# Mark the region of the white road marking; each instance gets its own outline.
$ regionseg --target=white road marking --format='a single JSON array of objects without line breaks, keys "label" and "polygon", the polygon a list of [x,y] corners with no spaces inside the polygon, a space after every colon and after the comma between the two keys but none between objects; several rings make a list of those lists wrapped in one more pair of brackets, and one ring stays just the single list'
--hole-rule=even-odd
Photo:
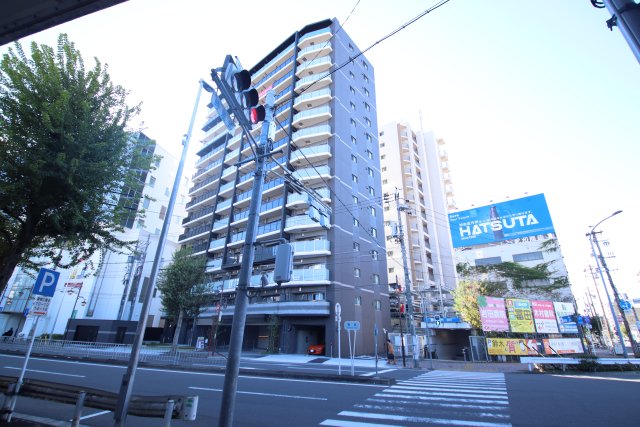
[{"label": "white road marking", "polygon": [[[98,412],[93,414],[87,415],[80,418],[81,420],[95,417],[107,414],[112,413],[112,411],[105,410],[105,411]],[[72,422],[72,420],[69,421]]]},{"label": "white road marking", "polygon": [[[327,401],[329,398],[313,397],[300,396],[266,393],[241,391],[237,391],[236,394],[244,394],[255,395],[276,397],[296,399],[311,400],[316,400]],[[189,389],[208,391],[222,392],[222,389],[207,388],[201,387],[195,387],[193,386]]]},{"label": "white road marking", "polygon": [[446,387],[442,386],[434,387],[427,384],[420,386],[409,386],[402,384],[393,386],[390,388],[396,389],[417,390],[421,390],[439,392],[452,392],[457,391],[463,394],[474,393],[492,395],[507,395],[507,391],[498,391],[475,389],[466,389],[455,387]]},{"label": "white road marking", "polygon": [[421,401],[443,401],[450,402],[452,401],[468,403],[479,403],[499,405],[508,405],[508,401],[487,399],[488,398],[477,399],[459,398],[445,397],[429,396],[413,395],[391,394],[383,394],[386,392],[383,392],[375,395],[378,397],[398,398],[411,399]]},{"label": "white road marking", "polygon": [[341,411],[338,415],[353,417],[358,417],[372,419],[399,421],[404,421],[420,423],[429,423],[449,425],[469,426],[480,427],[511,427],[511,423],[495,423],[479,421],[446,419],[436,418],[394,415],[390,414],[367,413],[363,412],[347,411]]},{"label": "white road marking", "polygon": [[506,396],[491,396],[479,394],[465,393],[467,394],[462,395],[459,393],[439,392],[423,391],[400,390],[392,388],[384,391],[387,393],[399,393],[412,394],[432,396],[450,396],[455,398],[459,396],[468,397],[473,397],[477,398],[486,399],[507,400],[509,398]]},{"label": "white road marking", "polygon": [[[381,374],[395,371],[396,369],[388,369],[384,370],[378,371],[378,374]],[[375,371],[371,372],[365,374],[360,375],[362,376],[371,376],[376,375]]]},{"label": "white road marking", "polygon": [[404,427],[400,425],[383,424],[348,421],[329,419],[318,424],[322,426],[341,427]]},{"label": "white road marking", "polygon": [[[84,378],[87,376],[83,375],[71,374],[63,373],[48,371],[36,370],[32,369],[28,369],[25,371],[34,372],[48,374],[66,376],[82,378]],[[22,368],[6,366],[3,367],[6,369],[8,369],[21,370]]]}]

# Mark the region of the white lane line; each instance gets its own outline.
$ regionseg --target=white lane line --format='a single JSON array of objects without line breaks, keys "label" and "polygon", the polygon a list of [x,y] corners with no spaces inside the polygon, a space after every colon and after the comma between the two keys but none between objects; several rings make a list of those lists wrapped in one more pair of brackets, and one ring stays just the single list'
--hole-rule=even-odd
[{"label": "white lane line", "polygon": [[[81,417],[80,419],[82,420],[91,418],[107,414],[111,413],[113,411],[104,410],[106,411],[103,411]],[[71,423],[74,420],[70,420]]]},{"label": "white lane line", "polygon": [[[378,371],[378,374],[381,374],[395,371],[396,369],[388,369],[384,370]],[[362,376],[372,376],[376,375],[375,371],[371,372],[365,374],[360,375]]]},{"label": "white lane line", "polygon": [[[38,370],[31,369],[27,369],[27,371],[32,372],[48,374],[66,376],[82,378],[83,378],[87,377],[85,375],[69,374],[57,372]],[[6,366],[4,368],[6,369],[21,370],[22,368]]]},{"label": "white lane line", "polygon": [[[277,394],[256,392],[238,391],[237,390],[236,394],[244,394],[253,395],[266,396],[286,398],[296,399],[311,400],[316,400],[327,401],[329,398],[316,397],[312,397],[289,395]],[[193,386],[189,389],[208,391],[222,392],[222,389],[209,388],[199,387],[195,387]]]},{"label": "white lane line", "polygon": [[472,397],[485,399],[502,400],[508,400],[508,396],[495,396],[479,394],[468,393],[464,394],[457,393],[439,392],[421,391],[401,390],[391,388],[384,391],[384,392],[389,393],[399,393],[410,394],[434,396],[450,396],[455,398],[460,396],[467,397]]},{"label": "white lane line", "polygon": [[350,421],[336,420],[332,419],[328,419],[318,424],[322,426],[341,427],[405,427],[400,425],[383,424],[371,423],[367,423]]},{"label": "white lane line", "polygon": [[[366,400],[369,402],[386,403],[391,404],[390,408],[397,408],[397,405],[402,404],[409,404],[415,406],[434,406],[452,408],[465,408],[483,410],[500,411],[504,411],[508,410],[508,407],[500,407],[492,405],[475,405],[467,404],[445,403],[426,401],[424,402],[408,400],[398,400],[394,395],[394,399],[390,399],[370,398]],[[450,402],[450,399],[446,399],[446,402]]]},{"label": "white lane line", "polygon": [[397,421],[401,421],[419,423],[429,423],[451,425],[481,427],[511,427],[511,423],[497,423],[466,420],[460,420],[437,418],[406,416],[395,415],[349,411],[341,411],[338,415],[350,417]]},{"label": "white lane line", "polygon": [[[355,408],[363,409],[369,411],[394,412],[408,412],[413,413],[415,409],[406,409],[402,410],[396,405],[391,405],[355,404]],[[473,412],[472,415],[487,418],[509,419],[511,417],[507,414],[497,414],[493,412]],[[480,406],[468,405],[438,404],[432,404],[431,406],[437,406],[449,408],[464,409],[478,409]],[[493,407],[487,407],[486,410],[493,410]],[[385,403],[390,403],[393,401],[385,401]],[[369,399],[366,401],[370,401],[373,399]]]},{"label": "white lane line", "polygon": [[418,390],[432,391],[439,392],[448,392],[446,391],[455,392],[460,392],[460,394],[474,393],[492,395],[505,395],[508,393],[505,391],[501,391],[481,390],[477,389],[471,390],[454,387],[439,387],[419,386],[421,387],[413,386],[408,386],[403,384],[391,386],[390,388],[395,389]]},{"label": "white lane line", "polygon": [[426,402],[435,401],[457,402],[470,403],[479,403],[497,405],[508,405],[508,401],[487,399],[486,398],[480,399],[457,398],[447,397],[427,396],[413,395],[391,394],[384,394],[384,392],[374,395],[377,397],[384,397],[398,399],[396,398],[411,399],[421,401],[428,401]]}]

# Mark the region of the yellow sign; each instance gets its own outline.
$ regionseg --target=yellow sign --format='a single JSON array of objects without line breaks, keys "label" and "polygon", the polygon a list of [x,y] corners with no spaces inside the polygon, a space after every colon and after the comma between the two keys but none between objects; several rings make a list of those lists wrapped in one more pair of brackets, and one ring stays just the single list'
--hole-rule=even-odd
[{"label": "yellow sign", "polygon": [[505,301],[507,309],[508,320],[511,328],[511,332],[520,333],[535,333],[534,323],[530,301],[522,299],[515,299],[507,298]]},{"label": "yellow sign", "polygon": [[519,356],[536,355],[538,354],[537,349],[537,341],[532,339],[517,339],[495,338],[486,338],[488,355],[515,355]]}]

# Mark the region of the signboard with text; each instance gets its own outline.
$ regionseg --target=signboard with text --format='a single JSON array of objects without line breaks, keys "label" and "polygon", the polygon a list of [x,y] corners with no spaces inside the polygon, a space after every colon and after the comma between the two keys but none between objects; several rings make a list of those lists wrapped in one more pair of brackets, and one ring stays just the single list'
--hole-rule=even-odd
[{"label": "signboard with text", "polygon": [[28,313],[35,316],[43,316],[47,314],[51,300],[53,298],[37,295],[33,299],[32,305]]},{"label": "signboard with text", "polygon": [[488,331],[509,332],[509,325],[506,314],[505,302],[503,298],[490,297],[486,296],[478,296],[478,304],[483,331]]},{"label": "signboard with text", "polygon": [[530,301],[528,300],[522,299],[506,298],[507,315],[511,329],[511,332],[524,333],[534,333],[535,331]]},{"label": "signboard with text", "polygon": [[564,354],[583,353],[583,349],[579,338],[560,338],[556,339],[542,339],[545,353],[550,355],[557,354]]},{"label": "signboard with text", "polygon": [[497,338],[486,338],[488,355],[511,355],[522,356],[537,355],[537,341],[533,339],[519,339]]},{"label": "signboard with text", "polygon": [[544,194],[540,194],[448,214],[452,240],[454,248],[486,244],[525,237],[551,233],[555,232]]},{"label": "signboard with text", "polygon": [[538,300],[532,300],[531,303],[533,314],[536,330],[539,333],[559,333],[553,302],[552,301]]},{"label": "signboard with text", "polygon": [[[568,320],[572,318],[567,316],[575,316],[575,310],[572,303],[560,302],[555,302],[553,303],[560,333],[578,333],[577,325],[575,321]],[[563,319],[564,316],[567,319]]]}]

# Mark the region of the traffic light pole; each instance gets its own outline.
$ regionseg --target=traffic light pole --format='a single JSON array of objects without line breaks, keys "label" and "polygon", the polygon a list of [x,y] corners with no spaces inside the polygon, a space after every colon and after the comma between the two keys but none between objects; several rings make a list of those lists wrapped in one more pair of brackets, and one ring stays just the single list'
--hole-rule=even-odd
[{"label": "traffic light pole", "polygon": [[[408,265],[407,258],[406,248],[404,240],[404,235],[402,227],[401,212],[401,207],[399,201],[399,194],[396,190],[395,199],[397,208],[398,222],[398,237],[400,241],[405,281],[406,314],[408,318],[407,321],[407,329],[412,341],[413,363],[415,369],[419,367],[418,359],[419,355],[417,345],[417,340],[414,322],[414,317],[413,298],[411,288],[411,282]],[[427,339],[429,339],[429,333],[428,322],[426,326]]]},{"label": "traffic light pole", "polygon": [[275,100],[274,92],[270,90],[267,94],[265,107],[266,115],[262,125],[261,134],[256,149],[256,170],[254,174],[253,186],[241,264],[236,291],[236,296],[230,343],[221,402],[219,422],[219,427],[232,427],[239,372],[239,365],[245,326],[248,301],[248,286],[250,282],[254,258],[254,245],[257,232],[263,185],[266,172],[264,168],[266,159],[270,154],[268,139],[270,123],[273,119],[273,111]]}]

